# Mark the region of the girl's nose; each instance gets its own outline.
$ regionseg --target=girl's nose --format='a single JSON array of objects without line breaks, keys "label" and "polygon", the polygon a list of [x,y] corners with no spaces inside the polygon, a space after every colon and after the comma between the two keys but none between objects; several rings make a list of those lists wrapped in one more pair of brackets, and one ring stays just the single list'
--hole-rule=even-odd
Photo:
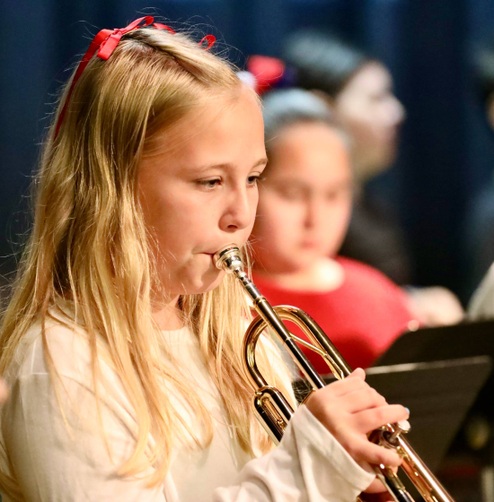
[{"label": "girl's nose", "polygon": [[257,202],[257,191],[255,191],[251,188],[244,188],[238,190],[232,191],[228,196],[227,204],[224,212],[221,218],[220,223],[222,230],[230,232],[247,228],[253,224]]},{"label": "girl's nose", "polygon": [[318,223],[323,213],[322,206],[322,202],[316,197],[311,196],[307,198],[305,202],[306,206],[305,217],[305,222],[306,226],[311,228],[315,227]]}]

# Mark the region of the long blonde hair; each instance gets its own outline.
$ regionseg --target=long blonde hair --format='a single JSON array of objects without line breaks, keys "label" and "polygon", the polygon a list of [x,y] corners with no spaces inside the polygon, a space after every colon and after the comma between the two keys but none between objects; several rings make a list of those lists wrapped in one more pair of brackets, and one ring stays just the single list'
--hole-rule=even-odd
[{"label": "long blonde hair", "polygon": [[[234,70],[230,65],[185,36],[151,28],[141,28],[125,35],[107,61],[92,58],[70,96],[60,130],[54,139],[54,125],[45,145],[36,187],[34,226],[24,254],[13,296],[4,316],[1,331],[0,373],[4,373],[12,362],[17,347],[30,326],[39,320],[43,325],[52,310],[69,302],[74,320],[87,334],[92,356],[93,386],[98,397],[98,357],[97,340],[103,340],[111,356],[112,364],[134,409],[138,426],[135,450],[120,471],[122,475],[132,475],[153,467],[150,484],[160,483],[168,470],[174,426],[180,419],[172,408],[162,386],[163,378],[179,387],[208,431],[206,445],[211,438],[211,420],[195,393],[184,386],[176,371],[155,356],[159,353],[157,330],[151,319],[151,288],[154,268],[136,190],[136,170],[142,154],[157,132],[165,131],[211,95],[231,90],[240,85]],[[241,448],[252,454],[253,434],[257,435],[251,408],[251,388],[244,375],[241,351],[243,321],[249,317],[249,310],[239,286],[228,275],[218,288],[206,294],[180,297],[179,304],[199,341],[211,375],[219,389],[227,413]],[[46,332],[42,329],[45,357],[55,386],[57,371],[50,357]],[[268,437],[261,435],[261,451],[269,448]],[[153,447],[149,450],[149,436],[153,437]],[[67,88],[61,101],[67,98]]]}]

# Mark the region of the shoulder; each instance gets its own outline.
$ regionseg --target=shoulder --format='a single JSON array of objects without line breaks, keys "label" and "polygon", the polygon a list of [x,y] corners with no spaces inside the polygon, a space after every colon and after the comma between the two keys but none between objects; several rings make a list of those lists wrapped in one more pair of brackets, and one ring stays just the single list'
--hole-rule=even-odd
[{"label": "shoulder", "polygon": [[371,266],[355,260],[341,257],[336,258],[345,270],[345,279],[340,293],[346,292],[347,296],[355,297],[357,295],[367,302],[389,307],[393,305],[404,312],[409,313],[408,302],[405,291],[380,271]]},{"label": "shoulder", "polygon": [[29,328],[20,341],[13,360],[6,374],[7,379],[25,377],[32,375],[49,374],[49,364],[55,367],[59,375],[73,376],[86,373],[90,363],[91,352],[87,337],[84,331],[70,323],[69,319],[58,314],[47,317],[45,321],[38,320]]},{"label": "shoulder", "polygon": [[399,287],[390,279],[384,274],[376,268],[362,262],[346,257],[338,256],[336,259],[343,268],[347,279],[362,281],[379,284],[383,286],[399,289]]}]

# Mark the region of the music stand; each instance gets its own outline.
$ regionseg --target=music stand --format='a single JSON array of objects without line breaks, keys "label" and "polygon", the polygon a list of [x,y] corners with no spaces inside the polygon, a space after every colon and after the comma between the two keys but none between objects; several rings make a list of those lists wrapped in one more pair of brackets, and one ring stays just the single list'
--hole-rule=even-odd
[{"label": "music stand", "polygon": [[[408,435],[409,442],[432,471],[438,468],[478,393],[491,371],[491,361],[487,356],[446,361],[440,361],[373,367],[366,370],[366,381],[386,398],[388,402],[402,404],[410,409],[410,421],[412,428]],[[308,390],[306,381],[300,380],[294,384],[295,391],[301,401]],[[325,383],[330,383],[336,379],[332,375],[324,376]]]},{"label": "music stand", "polygon": [[494,359],[494,320],[487,321],[465,322],[456,325],[421,328],[415,331],[407,331],[394,341],[390,348],[375,362],[375,366],[413,362],[423,362],[462,358],[473,356],[487,355]]},{"label": "music stand", "polygon": [[386,398],[388,402],[402,404],[410,409],[410,421],[412,428],[407,437],[413,447],[433,472],[440,466],[452,442],[456,436],[467,414],[491,372],[492,362],[489,357],[480,356],[453,360],[418,363],[413,363],[374,367],[367,369],[367,381]]},{"label": "music stand", "polygon": [[[455,325],[421,328],[415,331],[409,331],[400,336],[392,345],[378,360],[375,366],[415,362],[424,362],[455,359],[476,356],[489,356],[494,362],[494,320],[465,322]],[[480,391],[478,397],[473,406],[475,410],[479,410],[494,419],[494,401],[492,397],[492,389],[494,389],[494,374],[489,377]]]}]

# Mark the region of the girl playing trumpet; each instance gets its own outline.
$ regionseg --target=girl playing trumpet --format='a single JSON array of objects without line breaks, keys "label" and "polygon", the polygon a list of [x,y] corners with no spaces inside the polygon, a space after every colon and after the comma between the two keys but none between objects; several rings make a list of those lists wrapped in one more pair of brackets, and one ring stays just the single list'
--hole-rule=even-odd
[{"label": "girl playing trumpet", "polygon": [[[367,441],[367,432],[383,424],[408,418],[408,411],[400,405],[390,405],[365,383],[363,370],[357,370],[347,379],[315,392],[305,405],[298,408],[279,446],[273,447],[251,410],[252,390],[244,372],[240,349],[249,308],[239,285],[214,266],[213,255],[230,242],[244,247],[252,228],[258,199],[257,181],[266,165],[261,108],[256,94],[240,81],[231,65],[210,52],[211,37],[195,42],[146,16],[122,29],[98,33],[66,88],[47,141],[36,183],[35,220],[12,299],[4,316],[1,331],[0,371],[10,384],[11,397],[1,410],[1,491],[3,500],[239,501],[302,500],[351,501],[362,491],[384,491],[368,464],[399,465],[398,454]],[[290,392],[289,374],[274,346],[265,342],[264,361],[273,382]]]}]

